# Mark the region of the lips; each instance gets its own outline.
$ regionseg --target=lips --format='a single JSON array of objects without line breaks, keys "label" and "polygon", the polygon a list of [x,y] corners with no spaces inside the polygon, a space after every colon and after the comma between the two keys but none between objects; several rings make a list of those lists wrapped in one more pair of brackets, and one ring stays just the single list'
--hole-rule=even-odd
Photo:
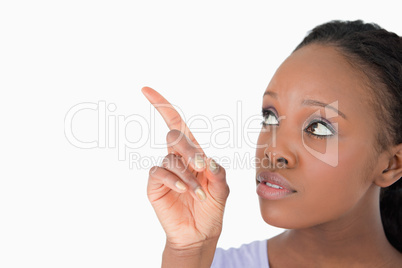
[{"label": "lips", "polygon": [[270,200],[277,200],[285,198],[289,196],[293,196],[296,191],[285,178],[280,175],[276,173],[265,171],[266,172],[259,173],[257,177],[258,185],[256,190],[258,195],[263,199]]},{"label": "lips", "polygon": [[266,171],[259,173],[257,177],[257,180],[259,183],[263,183],[272,188],[280,190],[286,190],[290,192],[297,192],[294,189],[286,179],[277,173]]}]

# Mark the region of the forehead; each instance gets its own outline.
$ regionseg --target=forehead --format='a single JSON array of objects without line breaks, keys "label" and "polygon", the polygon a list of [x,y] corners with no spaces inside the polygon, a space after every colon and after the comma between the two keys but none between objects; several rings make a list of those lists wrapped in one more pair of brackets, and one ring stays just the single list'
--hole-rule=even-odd
[{"label": "forehead", "polygon": [[273,91],[278,93],[278,100],[295,101],[299,101],[303,99],[313,99],[323,101],[327,103],[338,101],[340,109],[351,116],[358,113],[367,115],[370,109],[370,101],[371,93],[366,79],[363,73],[355,69],[343,55],[332,46],[328,46],[315,44],[311,44],[301,48],[290,55],[277,70],[268,86],[267,91]]}]

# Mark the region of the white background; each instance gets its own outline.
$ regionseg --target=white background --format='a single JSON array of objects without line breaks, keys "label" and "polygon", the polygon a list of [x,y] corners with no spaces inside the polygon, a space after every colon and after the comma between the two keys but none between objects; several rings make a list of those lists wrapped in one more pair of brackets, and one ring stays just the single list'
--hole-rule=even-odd
[{"label": "white background", "polygon": [[[362,19],[367,22],[375,22],[389,30],[402,34],[402,25],[397,1],[293,1],[199,1],[2,1],[0,5],[0,201],[0,267],[159,267],[164,243],[164,233],[146,197],[148,170],[151,164],[144,162],[131,167],[128,160],[119,159],[119,149],[114,147],[112,142],[98,143],[98,148],[83,149],[73,145],[65,135],[65,118],[71,108],[80,103],[105,103],[116,107],[115,111],[106,111],[107,119],[116,120],[134,115],[138,120],[120,126],[120,134],[116,140],[123,144],[128,138],[134,144],[145,143],[137,149],[127,148],[126,153],[135,153],[145,159],[157,159],[166,155],[166,149],[152,148],[150,136],[157,144],[163,144],[168,129],[157,114],[154,124],[145,129],[140,117],[150,123],[152,110],[140,91],[141,87],[147,85],[156,89],[182,110],[187,118],[203,115],[210,119],[212,128],[223,127],[212,119],[218,115],[229,115],[237,127],[232,131],[236,138],[231,148],[205,148],[206,153],[219,159],[224,157],[233,158],[236,152],[253,159],[254,149],[244,142],[245,138],[239,130],[243,123],[237,115],[241,113],[243,120],[260,113],[262,94],[275,70],[313,26],[335,19]],[[219,246],[226,248],[270,237],[282,231],[267,225],[260,217],[254,182],[254,170],[249,162],[247,167],[227,167],[227,179],[231,189]],[[86,110],[76,114],[72,124],[74,135],[82,141],[98,140],[98,115],[96,110]],[[201,144],[211,142],[208,133],[195,133]],[[108,133],[117,133],[110,122],[106,124]],[[194,129],[203,125],[194,123]]]}]

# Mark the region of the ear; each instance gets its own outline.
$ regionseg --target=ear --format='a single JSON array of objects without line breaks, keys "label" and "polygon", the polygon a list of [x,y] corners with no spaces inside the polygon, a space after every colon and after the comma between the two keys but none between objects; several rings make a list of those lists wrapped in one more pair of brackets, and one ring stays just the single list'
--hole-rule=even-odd
[{"label": "ear", "polygon": [[397,181],[402,177],[402,143],[393,147],[379,159],[381,161],[380,165],[383,169],[381,174],[379,174],[375,180],[375,184],[381,187],[387,187],[391,185]]}]

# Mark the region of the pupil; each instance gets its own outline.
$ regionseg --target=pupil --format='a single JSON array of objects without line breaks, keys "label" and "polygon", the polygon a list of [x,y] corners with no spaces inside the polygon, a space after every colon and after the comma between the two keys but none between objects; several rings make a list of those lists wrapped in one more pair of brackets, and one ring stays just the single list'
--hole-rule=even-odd
[{"label": "pupil", "polygon": [[312,125],[312,129],[313,131],[317,129],[318,127],[318,123],[313,123]]}]

